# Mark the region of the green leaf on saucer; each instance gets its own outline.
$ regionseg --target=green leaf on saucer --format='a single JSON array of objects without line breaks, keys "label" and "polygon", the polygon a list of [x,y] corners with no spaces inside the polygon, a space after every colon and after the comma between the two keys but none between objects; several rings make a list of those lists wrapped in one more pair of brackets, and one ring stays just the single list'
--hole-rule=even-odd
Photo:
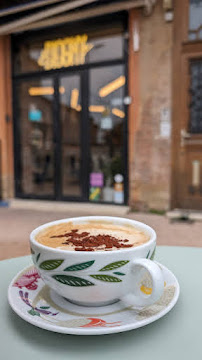
[{"label": "green leaf on saucer", "polygon": [[116,269],[123,266],[129,262],[129,260],[119,260],[121,261],[114,262],[107,265],[99,270],[100,271],[107,271]]},{"label": "green leaf on saucer", "polygon": [[33,308],[27,312],[29,313],[29,314],[33,316],[40,316],[40,314],[37,310],[36,312]]},{"label": "green leaf on saucer", "polygon": [[64,269],[64,271],[78,271],[83,270],[91,266],[92,266],[95,261],[96,260],[92,260],[92,261],[85,262],[77,264],[72,265]]},{"label": "green leaf on saucer", "polygon": [[44,309],[45,310],[50,308],[50,306],[40,306],[40,309]]},{"label": "green leaf on saucer", "polygon": [[47,260],[43,262],[39,265],[40,268],[44,270],[49,270],[47,271],[53,270],[57,268],[62,264],[64,260],[56,259],[52,260]]},{"label": "green leaf on saucer", "polygon": [[53,275],[52,277],[57,281],[65,285],[73,286],[77,287],[92,286],[95,284],[93,283],[88,280],[81,278],[73,276],[65,275],[61,275],[57,274],[59,275]]},{"label": "green leaf on saucer", "polygon": [[122,282],[122,280],[116,277],[109,275],[89,275],[92,277],[98,280],[106,282]]}]

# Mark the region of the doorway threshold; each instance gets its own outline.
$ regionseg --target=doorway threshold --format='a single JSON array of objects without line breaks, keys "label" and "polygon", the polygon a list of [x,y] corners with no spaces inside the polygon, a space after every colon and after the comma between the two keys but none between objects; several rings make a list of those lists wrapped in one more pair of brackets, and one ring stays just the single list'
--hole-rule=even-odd
[{"label": "doorway threshold", "polygon": [[100,216],[116,216],[123,217],[127,215],[129,211],[129,206],[119,205],[105,204],[101,204],[70,202],[66,202],[42,200],[18,199],[11,199],[9,202],[9,207],[13,209],[23,209],[40,211],[51,212],[64,212],[68,217],[73,215],[70,214],[78,214],[77,216],[99,215]]}]

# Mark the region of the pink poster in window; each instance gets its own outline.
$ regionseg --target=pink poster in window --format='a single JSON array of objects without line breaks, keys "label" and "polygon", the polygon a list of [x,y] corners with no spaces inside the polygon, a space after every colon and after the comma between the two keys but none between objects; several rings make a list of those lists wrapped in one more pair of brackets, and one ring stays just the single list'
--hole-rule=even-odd
[{"label": "pink poster in window", "polygon": [[103,187],[104,180],[103,173],[91,173],[90,176],[90,185],[93,187]]}]

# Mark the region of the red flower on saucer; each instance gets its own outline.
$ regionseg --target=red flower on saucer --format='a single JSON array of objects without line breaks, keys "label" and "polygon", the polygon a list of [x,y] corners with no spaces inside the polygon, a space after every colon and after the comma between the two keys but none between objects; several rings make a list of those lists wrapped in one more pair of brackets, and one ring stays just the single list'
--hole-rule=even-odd
[{"label": "red flower on saucer", "polygon": [[15,287],[19,287],[17,288],[21,289],[24,287],[29,290],[36,290],[38,286],[37,283],[37,281],[40,277],[36,269],[34,268],[33,268],[21,276],[13,285]]}]

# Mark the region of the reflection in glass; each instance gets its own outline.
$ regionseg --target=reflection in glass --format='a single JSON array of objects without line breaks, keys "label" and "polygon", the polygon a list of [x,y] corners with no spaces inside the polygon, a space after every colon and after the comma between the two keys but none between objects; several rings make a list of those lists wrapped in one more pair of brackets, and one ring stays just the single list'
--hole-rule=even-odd
[{"label": "reflection in glass", "polygon": [[53,195],[54,189],[54,170],[53,165],[54,161],[53,134],[53,120],[52,116],[53,112],[53,93],[54,93],[52,81],[44,79],[33,81],[24,81],[18,86],[19,106],[20,139],[21,149],[21,190],[24,194],[45,195],[43,196]]},{"label": "reflection in glass", "polygon": [[193,40],[202,39],[202,0],[190,0],[189,15],[189,40]]},{"label": "reflection in glass", "polygon": [[90,143],[91,153],[90,186],[89,197],[91,201],[100,201],[120,203],[124,202],[124,184],[123,149],[123,128],[125,116],[123,103],[125,79],[123,66],[106,67],[90,70],[90,102],[89,106],[90,126]]},{"label": "reflection in glass", "polygon": [[60,105],[61,127],[61,139],[62,157],[61,161],[62,171],[62,192],[63,196],[81,196],[80,171],[80,132],[81,110],[81,105],[80,76],[63,76],[60,80],[60,88],[64,89],[63,93],[60,92]]},{"label": "reflection in glass", "polygon": [[[19,42],[16,40],[14,45],[15,47],[14,51],[15,55],[14,60],[14,72],[17,73],[42,71],[42,69],[47,70],[55,70],[64,67],[75,66],[86,63],[90,63],[123,58],[123,38],[122,34],[108,34],[96,36],[93,33],[86,36],[87,42],[85,46],[80,46],[77,50],[77,55],[75,58],[76,43],[76,39],[86,35],[83,34],[77,34],[69,37],[72,39],[71,47],[68,51],[66,47],[61,51],[60,47],[56,47],[59,40],[64,41],[66,37],[63,35],[58,38],[49,34],[45,39],[34,39],[24,42]],[[46,55],[43,55],[44,49],[46,42],[52,43],[53,45],[48,47]],[[89,47],[89,51],[87,51],[85,47]]]},{"label": "reflection in glass", "polygon": [[190,61],[190,92],[189,90],[190,95],[190,99],[189,110],[190,114],[189,129],[190,132],[196,134],[201,134],[202,132],[202,86],[201,88],[202,80],[202,59],[196,59],[198,60],[194,60]]}]

